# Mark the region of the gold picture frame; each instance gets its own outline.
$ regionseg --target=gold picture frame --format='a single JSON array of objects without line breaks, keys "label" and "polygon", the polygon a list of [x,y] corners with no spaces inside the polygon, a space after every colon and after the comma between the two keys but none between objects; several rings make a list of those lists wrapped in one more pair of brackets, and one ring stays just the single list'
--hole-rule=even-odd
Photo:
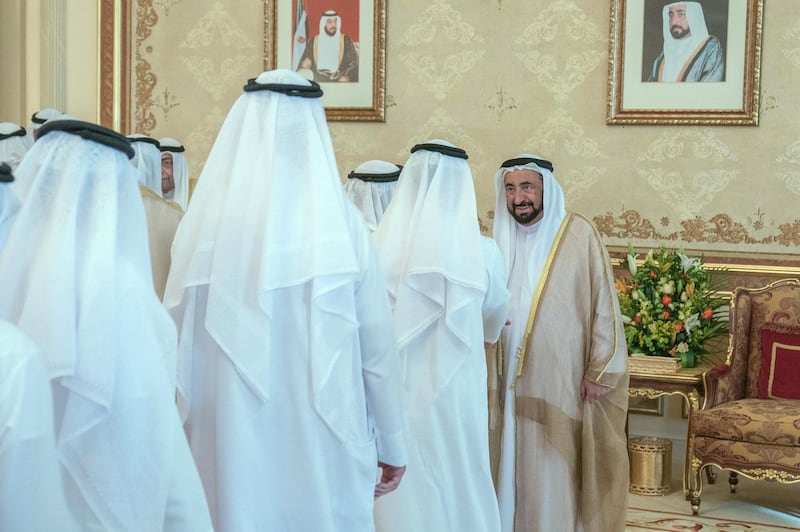
[{"label": "gold picture frame", "polygon": [[[694,0],[703,10],[710,40],[716,39],[723,53],[721,79],[710,82],[681,83],[661,81],[658,58],[664,44],[664,6],[676,0],[612,0],[610,16],[609,67],[606,123],[610,125],[758,125],[759,109],[763,0]],[[698,53],[686,60],[684,67],[675,74],[677,78],[689,77],[693,60],[707,51],[701,44]]]},{"label": "gold picture frame", "polygon": [[319,57],[306,55],[305,49],[314,50],[315,38],[322,29],[323,19],[322,14],[332,3],[328,1],[314,0],[264,0],[264,70],[287,69],[304,71],[319,81],[324,93],[323,100],[328,121],[385,121],[385,78],[386,0],[351,0],[339,1],[335,4],[341,23],[340,33],[347,39],[352,35],[351,42],[357,53],[357,81],[339,82],[342,78],[340,72],[314,68],[316,64],[305,69],[300,63],[312,64]]}]

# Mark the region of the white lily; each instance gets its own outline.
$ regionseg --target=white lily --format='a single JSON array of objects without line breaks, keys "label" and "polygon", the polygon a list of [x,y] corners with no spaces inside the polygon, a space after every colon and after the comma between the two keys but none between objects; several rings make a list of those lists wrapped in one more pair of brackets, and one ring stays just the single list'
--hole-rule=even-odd
[{"label": "white lily", "polygon": [[684,273],[686,273],[691,270],[694,266],[700,262],[700,258],[691,258],[684,254],[679,252],[677,254],[681,260],[682,269]]},{"label": "white lily", "polygon": [[689,317],[684,321],[684,328],[687,334],[690,334],[692,328],[696,327],[696,326],[700,325],[699,317],[699,313],[695,313]]},{"label": "white lily", "polygon": [[638,254],[634,255],[628,254],[627,256],[628,268],[631,274],[635,276],[637,272],[637,267],[636,260],[638,256]]}]

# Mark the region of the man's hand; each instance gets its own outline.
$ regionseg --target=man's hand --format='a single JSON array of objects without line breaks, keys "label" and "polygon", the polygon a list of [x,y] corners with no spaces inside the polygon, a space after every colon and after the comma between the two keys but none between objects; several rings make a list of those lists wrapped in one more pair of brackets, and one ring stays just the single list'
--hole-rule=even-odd
[{"label": "man's hand", "polygon": [[378,465],[382,470],[381,480],[375,486],[374,498],[376,499],[395,490],[399,485],[402,478],[406,470],[407,466],[393,466],[379,461]]},{"label": "man's hand", "polygon": [[590,403],[592,403],[610,390],[610,388],[596,383],[584,377],[581,384],[581,399]]}]

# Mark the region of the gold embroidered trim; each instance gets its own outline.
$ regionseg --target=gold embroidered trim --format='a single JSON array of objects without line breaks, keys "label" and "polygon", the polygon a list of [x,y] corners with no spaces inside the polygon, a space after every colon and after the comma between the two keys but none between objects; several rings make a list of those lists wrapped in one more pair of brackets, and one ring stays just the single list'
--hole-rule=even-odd
[{"label": "gold embroidered trim", "polygon": [[512,387],[516,388],[516,380],[524,374],[524,365],[528,344],[528,338],[532,330],[539,307],[539,303],[544,292],[544,287],[549,276],[549,272],[555,257],[560,246],[561,240],[568,224],[572,217],[572,214],[568,214],[561,223],[550,250],[545,264],[539,279],[537,287],[532,299],[527,325],[516,355],[518,359],[515,378]]}]

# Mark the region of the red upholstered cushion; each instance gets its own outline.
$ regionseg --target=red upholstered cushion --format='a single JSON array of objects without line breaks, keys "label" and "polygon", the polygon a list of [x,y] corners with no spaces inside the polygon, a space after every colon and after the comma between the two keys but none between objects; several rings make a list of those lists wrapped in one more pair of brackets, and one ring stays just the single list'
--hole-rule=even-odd
[{"label": "red upholstered cushion", "polygon": [[784,328],[766,323],[761,329],[761,368],[758,385],[758,398],[763,399],[777,398],[790,399],[800,399],[800,330]]}]

